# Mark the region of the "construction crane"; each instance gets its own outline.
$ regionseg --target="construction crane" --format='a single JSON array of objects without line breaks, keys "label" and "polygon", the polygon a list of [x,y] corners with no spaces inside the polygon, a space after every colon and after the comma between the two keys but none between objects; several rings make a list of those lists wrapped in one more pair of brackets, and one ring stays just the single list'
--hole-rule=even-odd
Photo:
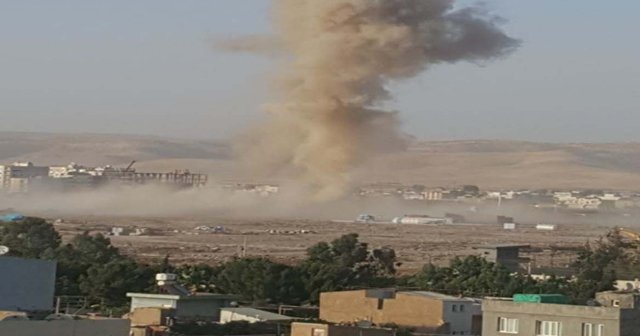
[{"label": "construction crane", "polygon": [[123,172],[129,172],[130,170],[136,162],[136,160],[133,160],[124,170]]}]

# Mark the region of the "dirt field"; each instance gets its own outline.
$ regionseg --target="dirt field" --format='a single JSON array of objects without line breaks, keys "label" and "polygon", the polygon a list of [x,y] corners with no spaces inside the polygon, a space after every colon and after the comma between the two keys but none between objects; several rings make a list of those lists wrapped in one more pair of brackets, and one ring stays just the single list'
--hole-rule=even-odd
[{"label": "dirt field", "polygon": [[[531,258],[533,266],[564,266],[572,259],[573,252],[569,250],[606,234],[610,227],[587,224],[561,224],[556,231],[536,231],[532,225],[520,225],[516,231],[506,231],[496,224],[411,225],[338,223],[323,221],[295,220],[235,220],[216,218],[143,218],[103,217],[76,217],[61,220],[55,225],[66,239],[84,231],[107,233],[112,227],[145,228],[149,230],[148,235],[134,236],[111,236],[112,243],[124,252],[145,261],[158,260],[168,254],[174,263],[201,262],[216,264],[241,254],[246,244],[246,256],[263,256],[286,263],[293,263],[303,258],[307,248],[320,241],[329,241],[347,233],[358,233],[363,241],[369,243],[371,247],[389,246],[397,251],[400,272],[412,272],[429,262],[442,265],[455,256],[478,254],[474,247],[490,244],[528,244],[533,247],[523,255]],[[226,233],[212,233],[195,229],[202,226],[210,227],[223,226]]]}]

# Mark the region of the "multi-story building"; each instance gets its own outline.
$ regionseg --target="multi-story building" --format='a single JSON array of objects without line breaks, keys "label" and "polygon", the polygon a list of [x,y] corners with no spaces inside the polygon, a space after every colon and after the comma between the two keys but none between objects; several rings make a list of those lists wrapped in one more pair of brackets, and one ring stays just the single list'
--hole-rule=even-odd
[{"label": "multi-story building", "polygon": [[38,178],[46,178],[49,174],[49,167],[34,166],[32,162],[17,162],[10,165],[0,165],[0,189],[4,189],[5,192],[14,193],[27,191],[31,180]]},{"label": "multi-story building", "polygon": [[636,293],[603,292],[597,294],[594,304],[590,306],[547,303],[524,302],[506,298],[485,299],[482,304],[483,321],[482,336],[501,336],[505,335],[524,336],[635,336],[640,335],[640,296]]},{"label": "multi-story building", "polygon": [[398,292],[392,289],[372,289],[337,292],[325,292],[320,295],[320,320],[338,324],[371,324],[379,326],[392,325],[414,328],[421,332],[451,335],[480,335],[481,313],[480,304],[472,299],[450,296],[432,292],[420,291],[404,291]]}]

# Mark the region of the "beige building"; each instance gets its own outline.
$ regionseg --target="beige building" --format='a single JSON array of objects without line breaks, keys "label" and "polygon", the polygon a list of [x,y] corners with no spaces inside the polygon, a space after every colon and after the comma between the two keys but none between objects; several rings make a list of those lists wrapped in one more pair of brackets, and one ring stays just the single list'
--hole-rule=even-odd
[{"label": "beige building", "polygon": [[374,289],[372,290],[363,290],[322,293],[320,297],[320,319],[331,323],[342,324],[367,322],[378,326],[393,325],[412,327],[424,332],[436,332],[440,334],[461,335],[479,335],[481,327],[481,313],[480,304],[473,299],[455,297],[432,292],[418,291],[397,292],[392,289]]},{"label": "beige building", "polygon": [[639,294],[627,293],[605,292],[598,293],[593,306],[587,306],[545,303],[516,302],[506,298],[484,300],[482,305],[483,317],[483,323],[482,336],[510,335],[529,336],[635,336],[640,335],[640,298]]},{"label": "beige building", "polygon": [[319,323],[310,323],[294,322],[291,326],[291,336],[392,336],[395,334],[393,330],[381,328],[371,328],[352,326],[346,326],[334,325]]}]

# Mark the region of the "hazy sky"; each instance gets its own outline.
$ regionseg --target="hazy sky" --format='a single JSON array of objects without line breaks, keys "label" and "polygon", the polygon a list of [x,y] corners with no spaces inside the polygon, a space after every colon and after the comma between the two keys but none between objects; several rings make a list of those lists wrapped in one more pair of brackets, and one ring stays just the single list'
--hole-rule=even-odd
[{"label": "hazy sky", "polygon": [[[269,31],[268,0],[108,0],[0,0],[0,130],[14,131],[135,133],[163,135],[175,137],[222,138],[232,135],[261,115],[260,105],[268,99],[264,86],[268,72],[274,69],[272,61],[254,56],[220,53],[211,46],[216,38]],[[423,139],[465,139],[472,138],[517,139],[544,141],[640,141],[640,19],[640,0],[490,0],[484,2],[506,19],[505,30],[523,41],[522,47],[509,58],[483,65],[461,64],[437,66],[414,80],[392,85],[396,99],[389,104],[401,113],[405,131]]]}]

